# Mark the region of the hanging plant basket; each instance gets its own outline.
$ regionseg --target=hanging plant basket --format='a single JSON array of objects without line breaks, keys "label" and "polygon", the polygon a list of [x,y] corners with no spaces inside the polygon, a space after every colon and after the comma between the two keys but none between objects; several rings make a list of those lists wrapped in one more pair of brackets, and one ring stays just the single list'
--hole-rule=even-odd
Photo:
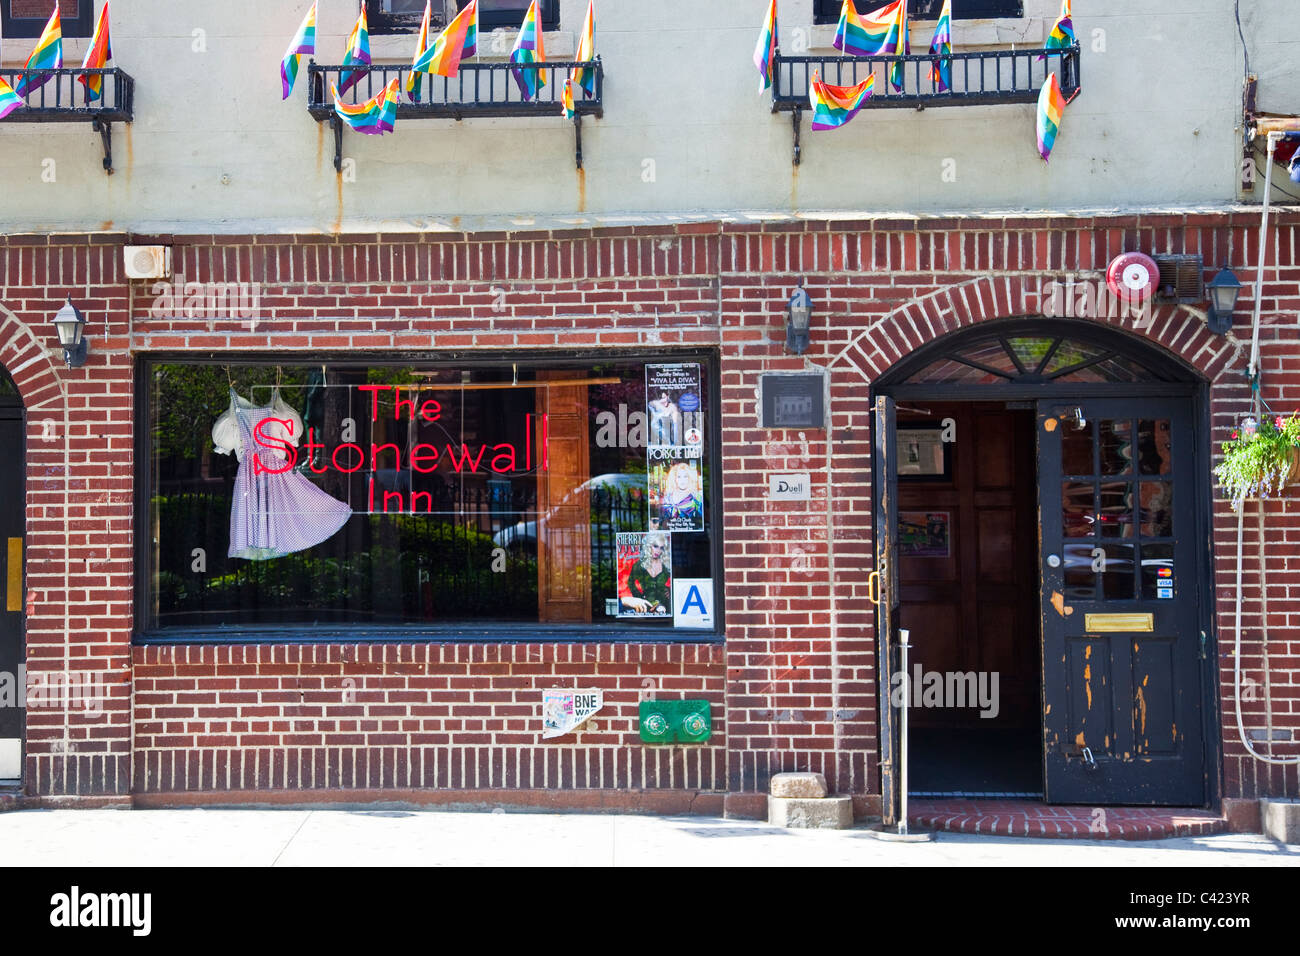
[{"label": "hanging plant basket", "polygon": [[1237,511],[1245,499],[1278,497],[1287,486],[1300,482],[1300,412],[1287,417],[1280,416],[1257,423],[1248,418],[1223,446],[1224,459],[1216,469],[1218,480]]}]

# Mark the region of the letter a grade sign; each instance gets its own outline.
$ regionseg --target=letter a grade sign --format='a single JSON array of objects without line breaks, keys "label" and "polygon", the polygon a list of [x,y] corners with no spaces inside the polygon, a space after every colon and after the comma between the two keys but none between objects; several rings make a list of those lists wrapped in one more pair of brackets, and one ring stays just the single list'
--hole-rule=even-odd
[{"label": "letter a grade sign", "polygon": [[681,628],[700,628],[711,629],[714,625],[713,581],[710,579],[674,578],[672,583],[673,595],[674,626]]}]

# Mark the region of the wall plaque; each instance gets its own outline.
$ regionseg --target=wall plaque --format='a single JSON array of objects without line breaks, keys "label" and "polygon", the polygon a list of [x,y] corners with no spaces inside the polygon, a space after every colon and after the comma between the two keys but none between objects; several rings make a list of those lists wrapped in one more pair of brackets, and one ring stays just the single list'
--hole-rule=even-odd
[{"label": "wall plaque", "polygon": [[825,427],[824,393],[825,379],[821,373],[805,374],[766,374],[760,376],[761,412],[761,428],[806,428],[821,429]]}]

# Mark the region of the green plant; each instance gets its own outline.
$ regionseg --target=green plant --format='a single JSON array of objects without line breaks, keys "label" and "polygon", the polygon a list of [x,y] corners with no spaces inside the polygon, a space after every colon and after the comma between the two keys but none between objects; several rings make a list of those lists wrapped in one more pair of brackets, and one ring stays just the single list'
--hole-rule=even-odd
[{"label": "green plant", "polygon": [[1256,425],[1252,419],[1245,420],[1241,429],[1233,432],[1230,440],[1222,445],[1224,459],[1215,471],[1220,484],[1230,497],[1234,510],[1238,510],[1245,499],[1270,497],[1279,494],[1288,482],[1294,479],[1300,456],[1300,411],[1285,418],[1281,416],[1264,420]]}]

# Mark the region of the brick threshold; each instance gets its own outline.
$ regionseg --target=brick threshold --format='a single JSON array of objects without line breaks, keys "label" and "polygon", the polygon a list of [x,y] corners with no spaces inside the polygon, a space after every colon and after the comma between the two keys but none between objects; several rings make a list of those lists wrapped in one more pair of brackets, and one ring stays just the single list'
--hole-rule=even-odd
[{"label": "brick threshold", "polygon": [[1058,839],[1123,840],[1150,840],[1215,834],[1228,831],[1228,820],[1219,813],[1202,809],[1155,807],[1099,807],[1052,805],[1030,800],[947,800],[909,800],[908,826],[954,833]]}]

